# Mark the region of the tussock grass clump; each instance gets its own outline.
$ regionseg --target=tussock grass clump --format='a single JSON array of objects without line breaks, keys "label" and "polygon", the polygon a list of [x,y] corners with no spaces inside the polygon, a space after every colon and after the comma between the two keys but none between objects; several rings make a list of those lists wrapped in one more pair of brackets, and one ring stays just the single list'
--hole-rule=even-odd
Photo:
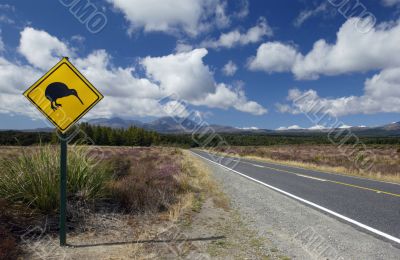
[{"label": "tussock grass clump", "polygon": [[[0,162],[0,197],[16,203],[21,203],[45,213],[49,213],[57,210],[59,203],[60,152],[57,148],[49,145],[45,145],[29,151],[22,150],[21,154],[13,158],[3,158]],[[104,196],[106,192],[105,182],[110,178],[106,168],[100,166],[96,166],[96,160],[88,155],[88,148],[82,147],[70,149],[68,153],[68,196],[83,200],[90,200]]]}]

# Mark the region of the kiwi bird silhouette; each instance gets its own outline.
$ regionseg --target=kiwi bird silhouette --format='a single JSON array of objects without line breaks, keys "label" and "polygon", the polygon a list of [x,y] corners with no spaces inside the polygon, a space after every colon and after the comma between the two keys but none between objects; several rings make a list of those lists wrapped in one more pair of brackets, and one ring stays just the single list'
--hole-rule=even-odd
[{"label": "kiwi bird silhouette", "polygon": [[70,89],[66,84],[59,82],[55,82],[48,85],[45,91],[45,95],[48,100],[49,100],[51,104],[51,108],[54,110],[57,110],[57,108],[62,106],[63,105],[57,103],[57,100],[61,98],[73,95],[74,96],[79,100],[82,105],[83,105],[83,103],[75,89]]}]

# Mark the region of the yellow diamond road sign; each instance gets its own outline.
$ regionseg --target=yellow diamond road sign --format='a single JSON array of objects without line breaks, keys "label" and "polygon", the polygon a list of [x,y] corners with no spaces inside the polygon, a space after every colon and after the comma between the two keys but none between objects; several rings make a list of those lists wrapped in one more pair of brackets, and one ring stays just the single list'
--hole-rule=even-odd
[{"label": "yellow diamond road sign", "polygon": [[68,58],[64,58],[33,85],[29,89],[24,92],[24,96],[29,99],[63,134],[101,100],[103,96],[77,69],[69,62]]}]

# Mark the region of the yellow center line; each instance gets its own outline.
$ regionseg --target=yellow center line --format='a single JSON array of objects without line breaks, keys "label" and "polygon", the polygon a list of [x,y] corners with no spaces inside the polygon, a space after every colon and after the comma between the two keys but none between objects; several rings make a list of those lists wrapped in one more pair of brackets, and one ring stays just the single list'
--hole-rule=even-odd
[{"label": "yellow center line", "polygon": [[[325,181],[333,183],[351,187],[360,189],[367,190],[388,195],[398,197],[400,197],[400,194],[397,194],[380,190],[365,187],[351,184],[346,183],[337,181],[330,180],[328,179],[324,179]],[[273,170],[288,173],[298,175],[299,173],[294,172],[286,170],[276,168],[267,166],[264,165],[264,168],[272,169]],[[252,163],[244,162],[243,163],[251,164]]]},{"label": "yellow center line", "polygon": [[338,184],[351,187],[367,190],[375,192],[397,197],[400,197],[400,194],[397,194],[388,192],[375,189],[365,187],[361,186],[355,185],[350,184],[336,181],[327,180],[327,181]]}]

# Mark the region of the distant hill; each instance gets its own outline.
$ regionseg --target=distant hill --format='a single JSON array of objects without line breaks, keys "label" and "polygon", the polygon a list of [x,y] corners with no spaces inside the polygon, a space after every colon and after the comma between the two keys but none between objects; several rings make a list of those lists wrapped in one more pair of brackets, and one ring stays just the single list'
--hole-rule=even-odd
[{"label": "distant hill", "polygon": [[[193,121],[188,119],[176,117],[163,117],[147,123],[143,123],[139,121],[135,120],[127,120],[119,118],[112,118],[108,119],[104,118],[89,120],[88,123],[93,125],[97,125],[110,127],[115,128],[122,128],[126,129],[132,126],[141,127],[145,129],[155,131],[161,133],[180,133],[191,132],[200,129],[204,129],[208,125],[198,125]],[[227,126],[213,125],[209,125],[213,130],[217,132],[223,132],[228,133],[243,132],[242,130],[234,127]]]},{"label": "distant hill", "polygon": [[[332,131],[336,132],[343,131],[350,131],[358,136],[374,136],[381,137],[389,136],[400,137],[400,122],[396,122],[378,127],[349,127],[345,129],[325,129],[321,127],[306,129],[302,129],[298,127],[291,129],[274,130],[251,128],[240,128],[215,124],[207,125],[208,124],[197,125],[194,121],[187,119],[176,117],[162,117],[147,123],[144,123],[138,120],[129,120],[116,117],[111,118],[102,118],[92,119],[86,122],[92,125],[97,125],[114,128],[119,128],[126,129],[132,126],[142,128],[160,133],[174,134],[185,133],[191,133],[195,130],[198,132],[205,131],[208,126],[218,133],[243,134],[262,134],[285,135],[291,135],[295,136],[300,135],[315,135],[327,133]],[[50,132],[54,131],[54,128],[40,128],[36,129],[19,130],[19,132]],[[6,130],[0,130],[1,131],[8,131]]]},{"label": "distant hill", "polygon": [[109,118],[101,118],[89,120],[88,123],[92,125],[96,125],[109,127],[116,128],[128,128],[131,126],[142,127],[143,125],[144,124],[140,121],[136,120],[127,120],[117,117],[116,117],[108,119]]},{"label": "distant hill", "polygon": [[14,132],[18,132],[35,133],[48,133],[53,132],[55,128],[46,127],[44,128],[28,129],[17,130],[13,129],[0,129],[0,131],[4,132],[9,131]]},{"label": "distant hill", "polygon": [[197,127],[196,123],[191,120],[175,117],[162,117],[151,122],[143,124],[143,127],[146,129],[155,131],[161,133],[175,133],[190,132],[191,129],[195,129]]},{"label": "distant hill", "polygon": [[326,133],[331,132],[338,132],[342,131],[343,132],[350,131],[358,136],[400,136],[400,122],[396,122],[382,126],[374,127],[351,127],[343,129],[338,128],[334,129],[305,129],[283,130],[277,130],[274,132],[289,134],[301,133],[306,134]]}]

